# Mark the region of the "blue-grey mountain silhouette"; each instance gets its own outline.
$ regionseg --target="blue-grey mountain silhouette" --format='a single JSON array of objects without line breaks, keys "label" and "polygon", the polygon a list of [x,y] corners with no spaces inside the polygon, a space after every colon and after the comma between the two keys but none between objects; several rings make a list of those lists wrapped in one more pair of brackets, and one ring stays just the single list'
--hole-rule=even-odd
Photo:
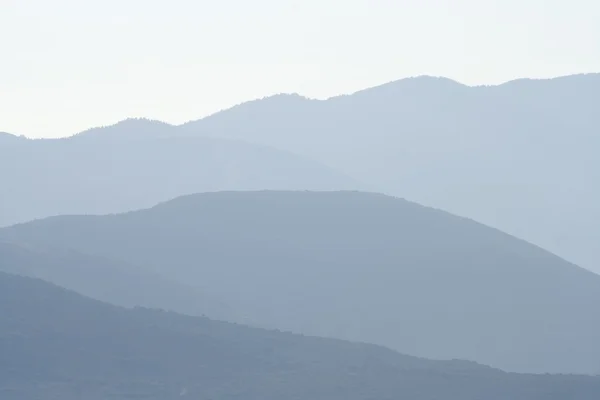
[{"label": "blue-grey mountain silhouette", "polygon": [[600,277],[528,243],[476,222],[396,198],[359,192],[281,192],[261,191],[209,193],[182,197],[147,210],[116,215],[56,217],[0,229],[0,239],[25,246],[62,249],[115,260],[124,265],[133,265],[193,287],[205,296],[221,300],[236,313],[235,322],[314,335],[375,343],[412,355],[438,359],[466,359],[516,372],[600,373],[600,315],[595,308],[600,302]]},{"label": "blue-grey mountain silhouette", "polygon": [[420,77],[402,80],[324,101],[310,100],[297,95],[280,95],[243,104],[181,127],[183,131],[222,138],[237,138],[271,146],[314,158],[361,181],[371,183],[373,189],[474,219],[541,246],[579,265],[600,272],[600,163],[597,155],[600,148],[600,74],[586,74],[547,80],[519,80],[496,86],[469,87],[445,78]]},{"label": "blue-grey mountain silhouette", "polygon": [[0,271],[25,276],[40,278],[98,300],[126,307],[140,306],[175,311],[182,313],[196,315],[208,315],[220,319],[235,319],[233,312],[226,304],[214,298],[209,298],[190,286],[165,277],[149,270],[103,257],[93,256],[70,250],[65,250],[43,246],[36,247],[5,242],[0,242]]},{"label": "blue-grey mountain silhouette", "polygon": [[250,328],[210,320],[145,309],[128,310],[92,300],[40,280],[0,273],[0,391],[3,400],[46,399],[78,400],[82,399],[161,400],[188,398],[284,400],[288,399],[353,400],[408,398],[416,400],[442,399],[449,400],[561,400],[565,399],[596,400],[600,391],[600,377],[508,374],[472,363],[458,361],[442,362],[408,357],[380,347]]},{"label": "blue-grey mountain silhouette", "polygon": [[159,122],[140,119],[127,120],[113,126],[93,129],[66,139],[46,139],[34,140],[8,135],[5,140],[0,137],[0,181],[3,185],[0,200],[0,227],[33,219],[62,214],[101,214],[127,211],[151,206],[184,194],[223,190],[254,190],[269,189],[292,190],[305,189],[318,190],[354,189],[362,186],[349,177],[306,157],[238,140],[178,136],[175,127]]}]

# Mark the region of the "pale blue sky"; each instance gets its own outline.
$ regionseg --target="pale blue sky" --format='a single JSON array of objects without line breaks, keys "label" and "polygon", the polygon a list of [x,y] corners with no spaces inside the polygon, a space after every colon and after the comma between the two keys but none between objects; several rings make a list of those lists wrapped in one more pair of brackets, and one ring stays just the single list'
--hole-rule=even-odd
[{"label": "pale blue sky", "polygon": [[600,72],[600,3],[596,0],[369,0],[162,0],[0,0],[0,130],[35,137],[66,136],[92,126],[109,124],[128,117],[146,117],[177,123],[198,118],[240,102],[282,92],[297,92],[310,97],[325,98],[406,77],[425,74],[446,76],[467,84],[494,84],[520,77],[549,77],[584,72]]}]

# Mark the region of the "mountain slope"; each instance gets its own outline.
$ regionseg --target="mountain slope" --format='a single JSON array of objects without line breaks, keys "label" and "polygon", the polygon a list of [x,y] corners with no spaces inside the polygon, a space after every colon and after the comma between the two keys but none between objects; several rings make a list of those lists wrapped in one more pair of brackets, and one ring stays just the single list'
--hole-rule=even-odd
[{"label": "mountain slope", "polygon": [[4,132],[0,132],[0,144],[5,145],[16,143],[24,139],[14,135]]},{"label": "mountain slope", "polygon": [[444,78],[423,77],[407,79],[324,101],[310,100],[295,96],[279,96],[247,103],[180,127],[182,133],[244,139],[309,156],[373,186],[374,190],[402,197],[473,219],[525,239],[587,268],[600,272],[600,225],[595,222],[600,220],[600,166],[597,155],[600,144],[600,115],[596,110],[600,97],[600,73],[545,80],[520,80],[497,86],[468,87]]},{"label": "mountain slope", "polygon": [[0,230],[0,238],[22,243],[69,248],[147,268],[200,289],[202,293],[221,299],[241,316],[240,322],[310,334],[382,344],[408,354],[441,359],[463,358],[512,371],[587,373],[600,373],[600,316],[595,307],[600,301],[600,277],[525,242],[469,220],[388,196],[355,192],[262,192],[210,193],[183,197],[148,210],[110,216],[52,218]]},{"label": "mountain slope", "polygon": [[0,273],[0,303],[4,309],[0,316],[0,393],[4,400],[54,398],[69,399],[173,399],[177,398],[262,399],[391,399],[395,398],[461,400],[490,399],[533,400],[596,399],[600,391],[600,378],[573,376],[542,376],[509,374],[472,364],[459,362],[435,362],[404,356],[376,346],[350,343],[254,329],[204,319],[148,310],[126,310],[88,299],[44,282]]},{"label": "mountain slope", "polygon": [[99,214],[119,212],[148,207],[184,194],[222,190],[296,189],[327,190],[357,188],[359,184],[346,176],[307,158],[262,146],[235,140],[207,138],[177,137],[173,127],[160,123],[142,120],[129,120],[111,127],[97,129],[66,139],[44,140],[15,140],[8,146],[0,146],[0,180],[2,184],[2,196],[0,200],[0,226],[61,214]]},{"label": "mountain slope", "polygon": [[153,272],[105,258],[86,255],[73,251],[48,248],[34,248],[0,241],[0,271],[26,276],[40,278],[66,288],[71,289],[95,299],[126,307],[142,306],[152,308],[159,308],[189,314],[209,316],[213,318],[224,319],[234,318],[232,310],[217,300],[203,295],[197,290],[182,283],[167,279]]}]

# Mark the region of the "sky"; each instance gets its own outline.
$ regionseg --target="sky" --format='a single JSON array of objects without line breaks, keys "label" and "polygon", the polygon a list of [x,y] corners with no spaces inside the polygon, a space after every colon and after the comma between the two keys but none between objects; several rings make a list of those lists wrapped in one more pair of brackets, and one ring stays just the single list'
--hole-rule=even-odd
[{"label": "sky", "polygon": [[496,84],[518,78],[545,78],[587,72],[600,72],[600,2],[596,0],[251,0],[97,0],[0,0],[0,131],[32,137],[64,137],[94,126],[108,125],[129,117],[145,117],[177,124],[202,117],[238,103],[278,93],[298,93],[313,98],[325,98],[408,77],[423,75],[445,76],[469,85]]}]

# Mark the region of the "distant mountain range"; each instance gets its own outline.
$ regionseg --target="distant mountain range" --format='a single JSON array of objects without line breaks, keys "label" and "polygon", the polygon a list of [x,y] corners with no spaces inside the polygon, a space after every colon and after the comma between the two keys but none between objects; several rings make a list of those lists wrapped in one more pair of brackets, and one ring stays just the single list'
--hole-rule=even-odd
[{"label": "distant mountain range", "polygon": [[600,99],[600,74],[586,74],[547,80],[519,80],[496,86],[469,87],[445,78],[422,77],[406,79],[324,101],[310,100],[297,95],[280,95],[246,103],[180,127],[187,134],[241,139],[274,147],[310,157],[371,185],[374,190],[398,196],[474,219],[534,243],[587,268],[600,272],[600,183],[600,162],[597,155],[600,148],[600,115],[597,110]]},{"label": "distant mountain range", "polygon": [[[182,197],[147,210],[116,215],[56,217],[0,229],[0,239],[9,245],[46,251],[49,255],[36,255],[35,262],[16,262],[36,266],[31,276],[39,276],[102,300],[128,305],[111,279],[84,280],[64,277],[101,257],[108,260],[106,272],[145,271],[193,289],[211,301],[197,309],[210,315],[212,304],[223,304],[225,310],[232,310],[232,321],[257,326],[386,345],[403,353],[437,359],[467,359],[511,371],[600,374],[600,313],[595,309],[600,302],[600,277],[523,241],[473,221],[385,195],[354,192],[284,192],[262,191],[209,193]],[[173,284],[169,286],[141,280],[138,287],[132,286],[132,296],[154,285],[161,288],[151,305],[141,296],[136,297],[139,304],[187,312],[167,293],[180,290]],[[0,253],[0,269],[7,270],[6,260],[14,259]],[[106,293],[116,289],[115,301]],[[63,265],[59,265],[53,252],[60,255]],[[63,256],[70,252],[88,257]]]},{"label": "distant mountain range", "polygon": [[0,179],[4,187],[0,215],[0,226],[58,214],[118,212],[142,208],[182,195],[206,191],[231,190],[328,190],[353,189],[383,192],[474,219],[531,242],[588,269],[600,272],[600,188],[600,167],[597,155],[600,144],[600,114],[595,110],[600,102],[600,73],[541,80],[522,79],[495,86],[469,87],[445,78],[421,77],[405,79],[323,101],[307,99],[298,95],[278,95],[246,103],[177,127],[156,121],[130,119],[110,127],[94,128],[65,140],[27,140],[4,134],[0,136]]},{"label": "distant mountain range", "polygon": [[124,121],[113,126],[94,129],[69,138],[33,140],[9,135],[0,136],[0,180],[2,187],[0,202],[0,226],[61,214],[106,214],[148,207],[184,194],[225,190],[253,190],[268,189],[291,190],[335,190],[365,187],[351,178],[307,157],[237,140],[196,137],[178,137],[176,128],[163,123],[141,119]]},{"label": "distant mountain range", "polygon": [[42,281],[0,273],[0,395],[3,400],[48,399],[77,400],[134,399],[162,400],[191,398],[213,399],[284,400],[288,399],[341,400],[391,399],[498,400],[596,400],[600,389],[600,377],[509,374],[471,363],[431,361],[401,355],[380,347],[249,328],[237,325],[144,309],[128,310],[92,300]]}]

